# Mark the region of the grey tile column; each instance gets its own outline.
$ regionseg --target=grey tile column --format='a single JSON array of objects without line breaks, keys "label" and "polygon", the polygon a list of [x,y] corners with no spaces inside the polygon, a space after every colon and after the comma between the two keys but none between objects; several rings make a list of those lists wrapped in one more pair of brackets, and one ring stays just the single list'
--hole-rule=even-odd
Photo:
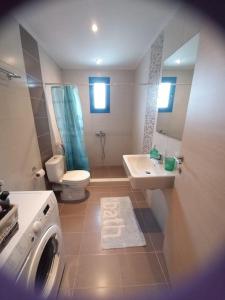
[{"label": "grey tile column", "polygon": [[157,118],[157,101],[158,87],[160,82],[161,76],[162,63],[163,45],[164,35],[165,34],[161,33],[152,45],[150,53],[150,63],[148,81],[149,85],[147,95],[146,107],[145,116],[144,130],[143,145],[143,153],[148,153],[152,147],[152,143],[154,131],[155,126]]},{"label": "grey tile column", "polygon": [[[22,47],[24,60],[28,86],[29,90],[33,113],[34,119],[37,135],[41,158],[43,168],[45,167],[44,163],[53,155],[49,125],[46,105],[46,101],[43,86],[43,82],[42,78],[40,61],[37,41],[20,25],[20,31]],[[46,179],[46,181],[47,188],[51,187]]]}]

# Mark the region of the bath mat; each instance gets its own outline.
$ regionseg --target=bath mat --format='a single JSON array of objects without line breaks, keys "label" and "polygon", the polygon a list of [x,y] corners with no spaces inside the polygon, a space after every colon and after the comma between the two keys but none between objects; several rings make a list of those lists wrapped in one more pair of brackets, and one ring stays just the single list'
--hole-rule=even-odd
[{"label": "bath mat", "polygon": [[101,198],[101,247],[104,249],[123,248],[128,247],[145,246],[146,242],[143,234],[136,219],[131,201],[129,197],[109,197],[105,198]]}]

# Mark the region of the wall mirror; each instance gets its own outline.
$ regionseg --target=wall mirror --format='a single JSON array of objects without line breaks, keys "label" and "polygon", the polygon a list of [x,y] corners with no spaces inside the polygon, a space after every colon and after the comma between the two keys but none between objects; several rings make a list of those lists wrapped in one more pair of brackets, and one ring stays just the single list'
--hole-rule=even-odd
[{"label": "wall mirror", "polygon": [[190,94],[193,75],[197,54],[199,39],[199,34],[197,34],[176,51],[163,62],[161,83],[160,84],[158,94],[158,111],[157,124],[156,128],[157,132],[179,140],[183,139],[182,138],[185,121]]}]

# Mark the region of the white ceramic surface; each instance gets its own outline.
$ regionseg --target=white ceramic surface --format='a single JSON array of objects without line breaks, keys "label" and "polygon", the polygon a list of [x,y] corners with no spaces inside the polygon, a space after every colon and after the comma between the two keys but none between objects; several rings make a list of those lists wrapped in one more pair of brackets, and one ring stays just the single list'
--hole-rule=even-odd
[{"label": "white ceramic surface", "polygon": [[164,170],[163,164],[159,164],[158,160],[150,159],[149,154],[140,154],[136,155],[123,155],[123,163],[128,177],[131,184],[133,188],[138,189],[161,189],[173,187],[175,177],[178,173],[177,170],[173,171],[168,171]]}]

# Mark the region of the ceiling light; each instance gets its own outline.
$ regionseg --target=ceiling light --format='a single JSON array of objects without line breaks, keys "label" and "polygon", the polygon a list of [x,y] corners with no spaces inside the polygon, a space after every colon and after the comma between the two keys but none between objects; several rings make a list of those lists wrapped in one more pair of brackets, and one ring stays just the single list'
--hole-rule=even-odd
[{"label": "ceiling light", "polygon": [[179,60],[178,58],[175,62],[177,63],[175,64],[180,64],[181,62],[180,58]]},{"label": "ceiling light", "polygon": [[99,59],[96,59],[96,64],[99,65],[102,63],[102,59],[101,58],[97,58]]},{"label": "ceiling light", "polygon": [[98,27],[97,24],[94,23],[94,25],[93,23],[91,28],[94,33],[96,33],[98,31]]}]

